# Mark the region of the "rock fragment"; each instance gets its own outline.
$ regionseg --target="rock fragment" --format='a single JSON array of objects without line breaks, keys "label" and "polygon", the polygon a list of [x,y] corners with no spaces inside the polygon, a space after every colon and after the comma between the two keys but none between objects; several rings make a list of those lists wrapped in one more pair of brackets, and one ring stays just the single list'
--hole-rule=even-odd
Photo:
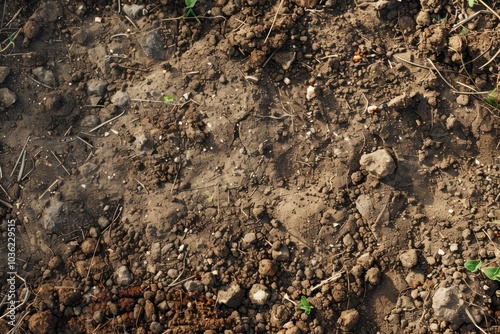
[{"label": "rock fragment", "polygon": [[144,5],[130,4],[125,4],[122,9],[125,14],[131,18],[136,19],[143,15],[144,13]]},{"label": "rock fragment", "polygon": [[217,296],[218,301],[223,304],[227,305],[227,306],[232,308],[236,308],[240,306],[243,300],[245,294],[245,290],[241,289],[241,287],[237,283],[233,283],[229,286],[227,286],[218,291]]},{"label": "rock fragment", "polygon": [[271,277],[275,275],[277,273],[277,269],[278,269],[275,263],[271,260],[267,259],[264,259],[259,262],[259,268],[258,270],[260,275],[265,276]]},{"label": "rock fragment", "polygon": [[265,286],[261,284],[254,284],[251,288],[249,294],[249,298],[252,303],[256,305],[264,305],[268,300],[270,296],[269,289]]},{"label": "rock fragment", "polygon": [[143,35],[141,39],[141,44],[146,55],[150,58],[154,60],[166,60],[166,52],[163,46],[164,42],[160,35],[157,31],[153,31]]},{"label": "rock fragment", "polygon": [[396,166],[394,160],[389,152],[385,149],[380,149],[376,151],[368,154],[363,155],[360,160],[360,165],[366,169],[369,173],[380,179],[394,173]]},{"label": "rock fragment", "polygon": [[0,84],[4,82],[6,78],[10,73],[10,68],[6,66],[0,66]]},{"label": "rock fragment", "polygon": [[133,276],[129,269],[125,266],[120,266],[115,272],[115,279],[117,284],[123,286],[129,285],[133,280]]},{"label": "rock fragment", "polygon": [[343,310],[338,320],[338,324],[341,330],[347,332],[352,331],[356,327],[359,320],[359,312],[355,309],[351,309],[347,310]]},{"label": "rock fragment", "polygon": [[459,296],[459,292],[453,287],[442,287],[437,289],[432,299],[432,306],[434,313],[434,317],[440,320],[449,322],[459,327],[465,320],[462,316],[465,312],[465,305],[463,300]]},{"label": "rock fragment", "polygon": [[122,107],[128,106],[130,103],[130,97],[128,93],[120,90],[121,91],[116,92],[111,98],[111,103],[112,103],[117,106]]},{"label": "rock fragment", "polygon": [[381,273],[380,269],[376,267],[372,267],[366,272],[365,277],[365,281],[374,286],[378,285],[380,281]]},{"label": "rock fragment", "polygon": [[47,86],[54,87],[56,83],[55,77],[52,71],[43,67],[36,67],[32,72],[36,79]]},{"label": "rock fragment", "polygon": [[409,250],[404,252],[399,256],[402,265],[406,268],[412,268],[417,265],[418,261],[418,254],[416,249],[411,249]]},{"label": "rock fragment", "polygon": [[17,99],[16,95],[7,88],[0,88],[0,109],[3,109],[8,107],[15,103]]},{"label": "rock fragment", "polygon": [[290,254],[289,250],[287,246],[278,242],[280,246],[276,247],[273,245],[272,253],[272,257],[277,261],[281,262],[285,262],[289,260],[290,258]]},{"label": "rock fragment", "polygon": [[102,97],[106,92],[107,84],[105,81],[98,79],[92,79],[87,82],[87,93],[92,96],[98,96]]},{"label": "rock fragment", "polygon": [[55,318],[51,311],[47,310],[46,311],[38,312],[31,316],[28,323],[28,327],[32,334],[40,334],[53,333],[55,330],[54,325],[55,327]]}]

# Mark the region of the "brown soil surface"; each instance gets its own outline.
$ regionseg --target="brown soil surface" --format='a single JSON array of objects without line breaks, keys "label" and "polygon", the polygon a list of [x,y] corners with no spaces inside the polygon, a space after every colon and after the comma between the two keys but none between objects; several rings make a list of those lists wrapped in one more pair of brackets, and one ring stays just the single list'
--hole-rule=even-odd
[{"label": "brown soil surface", "polygon": [[[2,219],[0,332],[31,333],[481,333],[500,333],[500,282],[465,270],[464,261],[481,259],[486,267],[500,267],[500,111],[495,107],[500,61],[498,2],[485,0],[492,8],[448,0],[271,0],[234,0],[198,1],[186,19],[184,1],[160,0],[117,1],[5,0],[1,4],[0,101],[0,215]],[[313,309],[298,307],[304,297]]]}]

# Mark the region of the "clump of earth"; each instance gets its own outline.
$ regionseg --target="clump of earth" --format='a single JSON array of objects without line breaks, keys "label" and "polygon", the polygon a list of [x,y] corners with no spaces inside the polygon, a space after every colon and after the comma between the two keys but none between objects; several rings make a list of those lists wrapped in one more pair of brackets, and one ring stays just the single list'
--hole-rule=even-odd
[{"label": "clump of earth", "polygon": [[0,67],[0,230],[2,234],[0,332],[26,333],[473,333],[496,333],[500,328],[500,282],[464,268],[466,261],[481,260],[485,267],[500,267],[500,125],[496,91],[499,69],[498,8],[443,0],[374,1],[298,0],[237,0],[199,1],[188,11],[183,1],[102,1],[7,1],[2,5]]}]

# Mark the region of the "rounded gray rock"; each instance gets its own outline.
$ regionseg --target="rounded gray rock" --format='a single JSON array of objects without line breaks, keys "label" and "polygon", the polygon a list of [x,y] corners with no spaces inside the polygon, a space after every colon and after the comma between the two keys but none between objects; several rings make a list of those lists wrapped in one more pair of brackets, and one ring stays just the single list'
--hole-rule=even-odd
[{"label": "rounded gray rock", "polygon": [[360,161],[360,165],[366,169],[369,173],[380,179],[394,173],[396,166],[393,158],[389,152],[385,149],[380,149],[371,153],[362,155]]},{"label": "rounded gray rock", "polygon": [[132,274],[126,266],[120,266],[115,272],[115,277],[116,283],[122,286],[125,286],[130,284],[133,280],[133,276]]},{"label": "rounded gray rock", "polygon": [[265,286],[261,284],[254,284],[251,288],[249,292],[249,298],[252,303],[256,305],[264,305],[268,300],[270,296],[269,289]]},{"label": "rounded gray rock", "polygon": [[16,95],[7,88],[0,88],[0,108],[6,108],[10,106],[15,103],[17,99]]},{"label": "rounded gray rock", "polygon": [[399,257],[400,260],[403,267],[408,268],[412,268],[417,265],[418,261],[418,254],[416,249],[410,249],[410,250],[403,252]]},{"label": "rounded gray rock", "polygon": [[359,320],[359,312],[355,309],[351,309],[347,310],[343,310],[338,320],[338,323],[341,330],[347,332],[352,331],[356,327]]}]

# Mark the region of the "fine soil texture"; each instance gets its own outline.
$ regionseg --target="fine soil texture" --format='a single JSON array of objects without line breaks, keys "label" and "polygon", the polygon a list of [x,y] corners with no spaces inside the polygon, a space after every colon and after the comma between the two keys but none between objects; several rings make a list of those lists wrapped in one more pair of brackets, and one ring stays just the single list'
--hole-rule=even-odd
[{"label": "fine soil texture", "polygon": [[[245,0],[184,1],[179,0],[5,0],[0,3],[0,236],[0,333],[318,333],[500,333],[500,96],[498,92],[500,55],[500,5],[497,1],[437,0]],[[482,260],[482,268],[472,272],[464,266],[472,260]]]}]

